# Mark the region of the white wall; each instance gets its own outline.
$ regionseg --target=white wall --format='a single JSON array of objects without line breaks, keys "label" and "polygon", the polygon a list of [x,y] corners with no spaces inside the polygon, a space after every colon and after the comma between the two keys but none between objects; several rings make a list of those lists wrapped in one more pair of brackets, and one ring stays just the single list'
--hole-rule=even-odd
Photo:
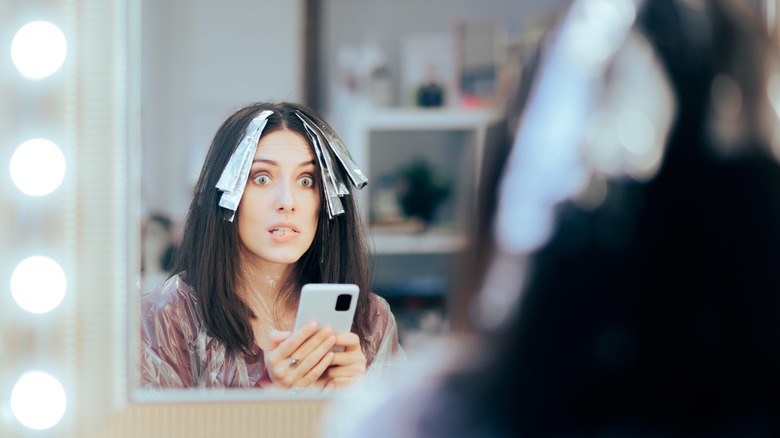
[{"label": "white wall", "polygon": [[159,211],[167,213],[176,221],[182,221],[191,199],[191,192],[212,137],[223,120],[233,111],[246,104],[260,100],[301,100],[303,96],[303,0],[228,0],[224,1],[198,0],[142,0],[142,146],[144,166],[142,170],[144,212]]}]

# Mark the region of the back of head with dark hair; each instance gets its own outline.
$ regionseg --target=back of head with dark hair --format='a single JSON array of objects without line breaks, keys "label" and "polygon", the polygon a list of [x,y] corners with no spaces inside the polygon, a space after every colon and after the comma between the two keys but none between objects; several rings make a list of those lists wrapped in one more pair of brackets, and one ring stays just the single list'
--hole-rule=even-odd
[{"label": "back of head with dark hair", "polygon": [[[472,408],[458,423],[490,429],[493,436],[772,436],[780,434],[780,274],[780,168],[772,152],[776,113],[767,122],[769,69],[777,66],[777,52],[759,26],[727,1],[692,2],[656,0],[646,2],[636,24],[660,58],[677,101],[678,114],[668,138],[663,164],[654,178],[645,182],[623,179],[609,181],[607,199],[595,210],[585,210],[570,201],[558,206],[554,235],[533,255],[519,313],[509,331],[488,335],[490,366],[457,374],[444,387],[449,394],[468,394]],[[731,78],[741,91],[741,132],[731,139],[719,134],[712,84],[719,75]]]}]

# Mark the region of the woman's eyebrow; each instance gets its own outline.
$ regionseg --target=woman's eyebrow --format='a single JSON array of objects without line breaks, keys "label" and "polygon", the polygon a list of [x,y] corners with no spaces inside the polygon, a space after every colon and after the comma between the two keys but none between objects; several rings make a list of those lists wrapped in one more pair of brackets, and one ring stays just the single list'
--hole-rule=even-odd
[{"label": "woman's eyebrow", "polygon": [[273,166],[277,167],[279,166],[278,162],[270,159],[258,158],[253,159],[253,164],[258,163],[264,163]]},{"label": "woman's eyebrow", "polygon": [[[263,163],[267,164],[271,166],[277,167],[280,165],[277,161],[269,159],[261,158],[257,158],[253,160],[253,164],[258,163]],[[309,165],[316,165],[315,160],[311,160],[303,162],[297,166],[300,168],[301,167],[311,166]]]}]

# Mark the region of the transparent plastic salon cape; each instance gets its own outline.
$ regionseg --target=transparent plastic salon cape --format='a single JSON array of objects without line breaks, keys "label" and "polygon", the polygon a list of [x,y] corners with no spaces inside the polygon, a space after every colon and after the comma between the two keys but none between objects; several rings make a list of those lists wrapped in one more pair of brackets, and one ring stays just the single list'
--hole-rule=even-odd
[{"label": "transparent plastic salon cape", "polygon": [[[203,322],[197,303],[198,298],[189,285],[177,274],[154,291],[144,295],[142,300],[141,349],[141,386],[146,389],[156,388],[225,387],[245,388],[270,386],[272,383],[264,364],[264,353],[257,345],[251,355],[226,348],[225,344],[209,334]],[[405,355],[398,342],[396,321],[386,301],[375,294],[370,294],[371,326],[368,337],[368,351],[364,351],[367,361],[367,370],[363,383],[368,389],[381,379],[382,375],[405,361]]]}]

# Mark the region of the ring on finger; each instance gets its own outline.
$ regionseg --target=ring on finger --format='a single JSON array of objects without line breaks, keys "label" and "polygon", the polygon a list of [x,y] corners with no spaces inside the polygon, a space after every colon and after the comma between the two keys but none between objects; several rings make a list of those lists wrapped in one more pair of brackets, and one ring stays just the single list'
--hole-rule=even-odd
[{"label": "ring on finger", "polygon": [[297,357],[293,356],[290,356],[289,361],[289,366],[292,368],[296,367],[299,363],[300,361]]}]

